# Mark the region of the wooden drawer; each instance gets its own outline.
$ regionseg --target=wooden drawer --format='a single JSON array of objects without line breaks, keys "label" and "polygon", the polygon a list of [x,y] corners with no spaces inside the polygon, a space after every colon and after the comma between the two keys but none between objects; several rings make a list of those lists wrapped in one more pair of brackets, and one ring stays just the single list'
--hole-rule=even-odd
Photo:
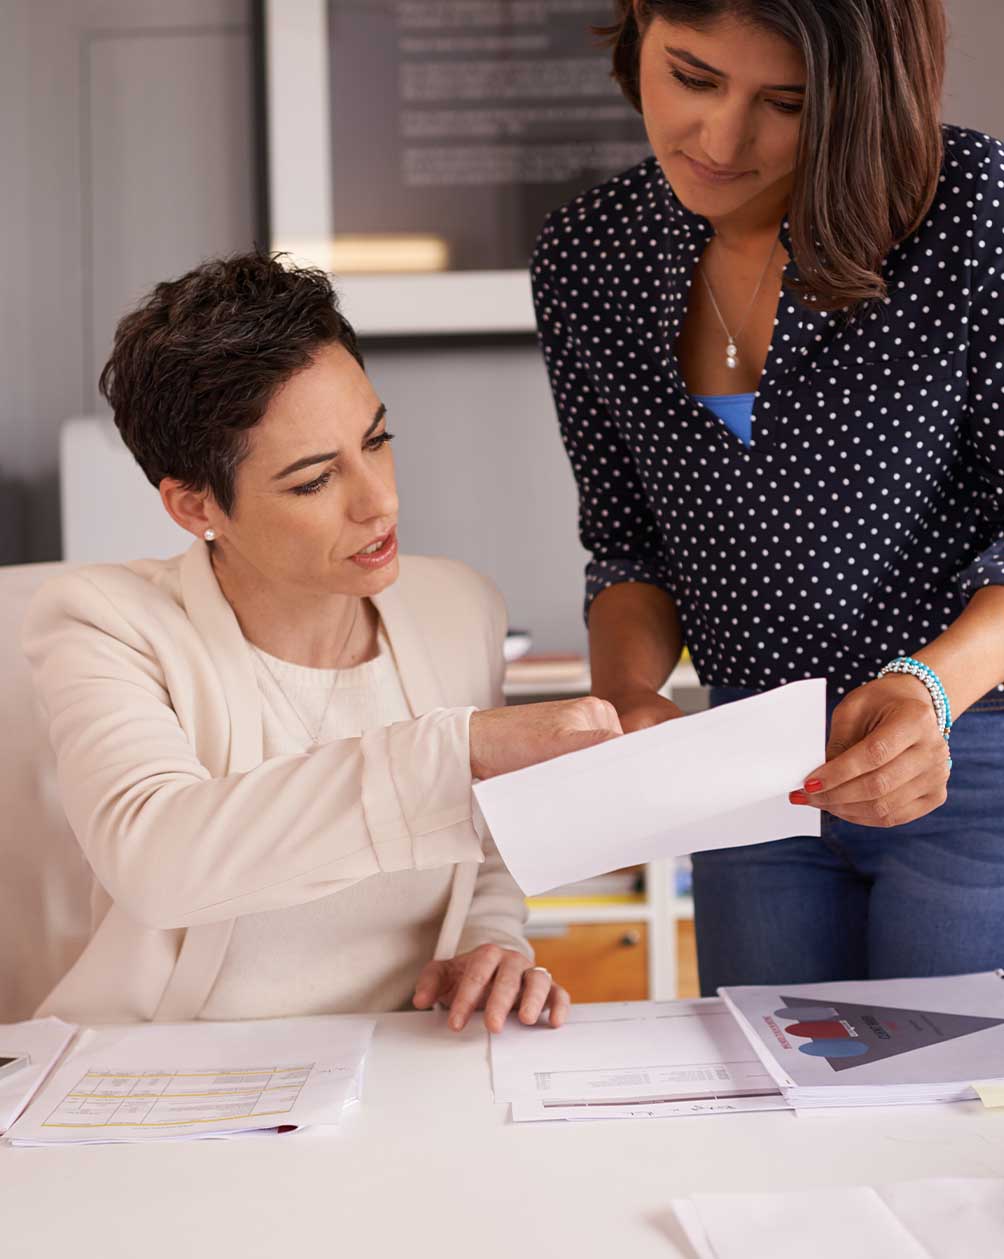
[{"label": "wooden drawer", "polygon": [[538,936],[530,926],[527,935],[536,953],[537,963],[551,971],[557,981],[567,988],[574,1002],[587,1002],[648,999],[647,923],[612,923],[575,924],[558,928],[541,928]]},{"label": "wooden drawer", "polygon": [[[630,922],[619,924],[578,924],[570,926],[539,928],[541,935],[534,935],[534,927],[529,928],[529,938],[536,952],[538,964],[546,966],[569,991],[576,1002],[638,1000],[649,999],[648,979],[647,924]],[[677,998],[700,996],[693,920],[682,919],[677,922]]]},{"label": "wooden drawer", "polygon": [[695,998],[700,996],[694,921],[690,919],[679,919],[677,923],[677,998]]}]

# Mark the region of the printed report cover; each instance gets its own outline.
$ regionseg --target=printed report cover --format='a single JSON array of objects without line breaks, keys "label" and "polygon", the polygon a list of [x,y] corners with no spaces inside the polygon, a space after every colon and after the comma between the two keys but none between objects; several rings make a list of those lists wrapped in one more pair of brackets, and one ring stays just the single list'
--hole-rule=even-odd
[{"label": "printed report cover", "polygon": [[807,985],[723,988],[719,991],[765,1065],[781,1088],[891,1088],[989,1080],[1004,1077],[1004,970],[953,977],[839,982]]}]

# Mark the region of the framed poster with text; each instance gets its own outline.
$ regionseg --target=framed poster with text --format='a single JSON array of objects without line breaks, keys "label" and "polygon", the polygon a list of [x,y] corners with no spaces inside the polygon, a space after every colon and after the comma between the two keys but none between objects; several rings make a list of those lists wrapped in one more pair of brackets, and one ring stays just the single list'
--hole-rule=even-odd
[{"label": "framed poster with text", "polygon": [[609,78],[610,57],[590,29],[613,20],[612,0],[261,0],[271,246],[334,273],[346,313],[361,334],[528,332],[534,328],[527,267],[534,240],[548,212],[581,191],[638,162],[648,151],[641,120]]}]

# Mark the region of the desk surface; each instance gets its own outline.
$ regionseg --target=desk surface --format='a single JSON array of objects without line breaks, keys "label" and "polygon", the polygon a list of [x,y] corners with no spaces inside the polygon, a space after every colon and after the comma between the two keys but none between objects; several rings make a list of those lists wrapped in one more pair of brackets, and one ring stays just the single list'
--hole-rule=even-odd
[{"label": "desk surface", "polygon": [[339,1129],[240,1140],[36,1150],[0,1147],[0,1252],[8,1259],[52,1259],[64,1253],[79,1259],[175,1259],[182,1255],[277,1259],[335,1254],[371,1257],[513,1259],[513,1255],[674,1259],[688,1253],[671,1215],[670,1199],[693,1192],[763,1190],[836,1184],[866,1184],[935,1176],[1004,1176],[1004,1112],[985,1112],[978,1103],[795,1116],[775,1113],[638,1121],[512,1125],[505,1107],[492,1103],[486,1036],[480,1028],[450,1034],[440,1014],[382,1015],[368,1062],[364,1104],[353,1108]]}]

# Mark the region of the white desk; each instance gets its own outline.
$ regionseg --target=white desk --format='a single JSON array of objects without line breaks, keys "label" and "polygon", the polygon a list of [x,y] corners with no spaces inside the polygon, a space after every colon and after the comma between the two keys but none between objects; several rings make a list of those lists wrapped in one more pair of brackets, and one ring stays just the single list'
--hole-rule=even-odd
[{"label": "white desk", "polygon": [[696,1191],[775,1189],[790,1186],[873,1183],[936,1176],[1004,1176],[1004,1113],[985,1111],[977,1104],[794,1117],[784,1113],[575,1124],[513,1125],[491,1099],[486,1037],[478,1026],[459,1036],[447,1031],[441,1015],[406,1014],[383,1016],[373,1045],[363,1105],[354,1108],[339,1130],[234,1141],[40,1150],[0,1148],[0,1253],[7,1259],[167,1259],[213,1255],[225,1259],[304,1259],[332,1255],[382,1259],[541,1256],[575,1259],[673,1259],[687,1254],[669,1211],[670,1198]]}]

